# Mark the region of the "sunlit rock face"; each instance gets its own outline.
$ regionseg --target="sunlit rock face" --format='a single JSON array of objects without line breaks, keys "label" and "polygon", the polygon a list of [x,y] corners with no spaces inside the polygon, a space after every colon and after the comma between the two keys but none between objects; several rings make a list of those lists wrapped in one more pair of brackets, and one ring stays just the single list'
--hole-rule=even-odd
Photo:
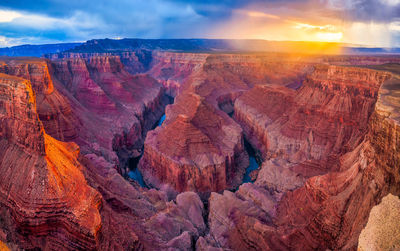
[{"label": "sunlit rock face", "polygon": [[79,147],[74,143],[66,143],[58,141],[47,135],[38,117],[36,110],[36,98],[29,80],[8,75],[0,74],[1,109],[0,118],[1,123],[0,144],[0,170],[2,174],[0,182],[0,202],[2,214],[2,228],[7,237],[7,241],[18,242],[21,247],[28,249],[39,247],[50,249],[68,248],[91,249],[95,248],[99,230],[101,226],[99,207],[101,203],[99,193],[88,185],[82,172],[83,167],[77,159],[79,154]]},{"label": "sunlit rock face", "polygon": [[53,79],[50,75],[50,69],[46,60],[35,58],[6,58],[0,59],[0,72],[20,77],[29,80],[36,95],[37,108],[37,112],[41,121],[42,121],[47,133],[60,140],[69,141],[76,139],[79,128],[79,124],[78,115],[72,110],[70,101],[64,95],[60,93],[58,89],[54,87]]}]

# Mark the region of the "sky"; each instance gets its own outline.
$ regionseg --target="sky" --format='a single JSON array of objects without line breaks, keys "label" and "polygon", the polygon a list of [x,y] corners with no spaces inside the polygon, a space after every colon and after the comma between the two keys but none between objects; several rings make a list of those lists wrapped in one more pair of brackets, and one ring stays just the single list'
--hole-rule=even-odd
[{"label": "sky", "polygon": [[116,1],[108,0],[0,0],[0,47],[28,44],[37,44],[67,42],[81,42],[92,39],[109,38],[220,38],[310,41],[322,41],[339,42],[372,47],[400,47],[400,0],[218,0],[122,0]]}]

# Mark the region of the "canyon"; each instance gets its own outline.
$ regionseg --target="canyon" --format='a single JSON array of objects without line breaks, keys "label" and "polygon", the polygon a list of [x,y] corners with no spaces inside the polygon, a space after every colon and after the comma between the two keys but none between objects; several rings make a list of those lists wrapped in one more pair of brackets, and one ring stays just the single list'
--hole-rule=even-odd
[{"label": "canyon", "polygon": [[0,242],[12,249],[77,250],[352,250],[370,245],[364,234],[374,232],[379,221],[379,211],[398,209],[398,197],[400,193],[400,143],[399,117],[400,61],[397,56],[333,56],[275,53],[220,53],[161,50],[153,45],[138,45],[116,40],[93,40],[66,51],[50,54],[44,58],[14,57],[0,57],[0,171]]}]

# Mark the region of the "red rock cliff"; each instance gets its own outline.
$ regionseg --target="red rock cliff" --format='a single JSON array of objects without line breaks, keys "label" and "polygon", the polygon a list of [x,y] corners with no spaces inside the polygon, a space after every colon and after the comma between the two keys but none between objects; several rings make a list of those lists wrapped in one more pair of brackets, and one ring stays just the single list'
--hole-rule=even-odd
[{"label": "red rock cliff", "polygon": [[210,105],[201,97],[193,93],[188,92],[177,96],[175,104],[167,108],[167,119],[162,127],[150,132],[146,138],[144,155],[140,162],[139,167],[148,183],[160,188],[163,184],[170,184],[177,192],[188,191],[195,191],[202,192],[219,191],[239,184],[245,168],[248,164],[247,155],[244,150],[242,132],[240,128],[230,120],[226,119],[227,115]]},{"label": "red rock cliff", "polygon": [[[259,175],[255,184],[243,184],[236,193],[225,191],[223,195],[212,194],[210,198],[210,209],[209,220],[211,236],[206,238],[208,245],[235,249],[278,250],[303,250],[320,249],[343,250],[354,249],[357,245],[358,237],[367,220],[369,212],[389,191],[399,194],[398,164],[398,137],[396,115],[394,107],[393,98],[384,98],[385,94],[394,87],[389,85],[394,80],[387,80],[390,76],[388,73],[356,68],[344,68],[332,67],[327,73],[335,73],[335,79],[343,79],[343,73],[347,73],[363,85],[356,85],[361,91],[355,91],[352,81],[341,80],[342,85],[352,97],[364,96],[368,98],[378,96],[375,90],[384,82],[379,92],[378,102],[369,115],[363,121],[367,120],[367,129],[358,144],[355,140],[353,147],[339,155],[337,166],[334,171],[312,177],[306,180],[304,184],[298,183],[299,188],[271,189],[267,183],[257,183],[264,177]],[[384,99],[392,102],[391,109],[383,109]],[[271,176],[283,182],[293,182],[278,176]],[[344,90],[333,85],[332,90]],[[271,166],[263,165],[263,170]],[[359,73],[358,77],[352,75]],[[332,84],[331,80],[325,82]],[[329,92],[330,88],[324,88]]]},{"label": "red rock cliff", "polygon": [[[235,103],[235,111],[234,118],[243,127],[247,138],[265,160],[257,181],[258,185],[265,185],[278,190],[292,189],[301,185],[306,178],[321,174],[337,169],[337,160],[342,154],[352,150],[360,143],[367,130],[368,121],[374,106],[380,84],[389,76],[386,74],[371,70],[333,66],[318,66],[312,74],[306,77],[301,88],[295,91],[279,87],[257,86],[237,99]],[[289,187],[285,187],[285,183],[290,183]],[[293,182],[286,182],[289,178]],[[281,175],[283,171],[286,175]]]},{"label": "red rock cliff", "polygon": [[124,167],[129,158],[136,157],[140,155],[146,133],[150,130],[161,116],[165,105],[169,102],[165,94],[164,89],[158,82],[149,76],[144,74],[132,75],[125,70],[125,66],[121,63],[120,56],[115,56],[96,54],[86,58],[78,54],[74,57],[55,60],[52,65],[52,73],[54,77],[54,82],[58,84],[59,88],[69,99],[75,112],[79,117],[80,129],[75,141],[81,146],[84,153],[95,153],[100,156],[104,156],[109,161],[116,164],[117,154],[120,159],[120,166]]},{"label": "red rock cliff", "polygon": [[2,226],[3,231],[6,235],[7,241],[18,242],[21,247],[28,249],[33,248],[58,249],[62,248],[71,249],[75,248],[86,249],[94,249],[96,245],[98,232],[101,226],[99,211],[100,198],[97,192],[87,185],[86,181],[81,171],[83,167],[77,160],[79,151],[77,144],[59,142],[46,134],[36,112],[36,100],[30,81],[20,78],[3,74],[0,74],[0,121],[1,125],[0,140],[0,170],[2,174],[0,180],[0,203],[3,217]]}]

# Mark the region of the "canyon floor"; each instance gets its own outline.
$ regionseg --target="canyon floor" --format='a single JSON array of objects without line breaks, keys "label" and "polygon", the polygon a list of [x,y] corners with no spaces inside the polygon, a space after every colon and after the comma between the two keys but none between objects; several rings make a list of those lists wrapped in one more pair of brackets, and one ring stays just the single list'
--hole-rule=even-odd
[{"label": "canyon floor", "polygon": [[385,250],[399,249],[400,205],[400,57],[395,55],[316,55],[277,53],[213,52],[196,52],[164,50],[108,39],[89,41],[63,52],[48,54],[42,58],[0,56],[0,249],[23,250]]}]

